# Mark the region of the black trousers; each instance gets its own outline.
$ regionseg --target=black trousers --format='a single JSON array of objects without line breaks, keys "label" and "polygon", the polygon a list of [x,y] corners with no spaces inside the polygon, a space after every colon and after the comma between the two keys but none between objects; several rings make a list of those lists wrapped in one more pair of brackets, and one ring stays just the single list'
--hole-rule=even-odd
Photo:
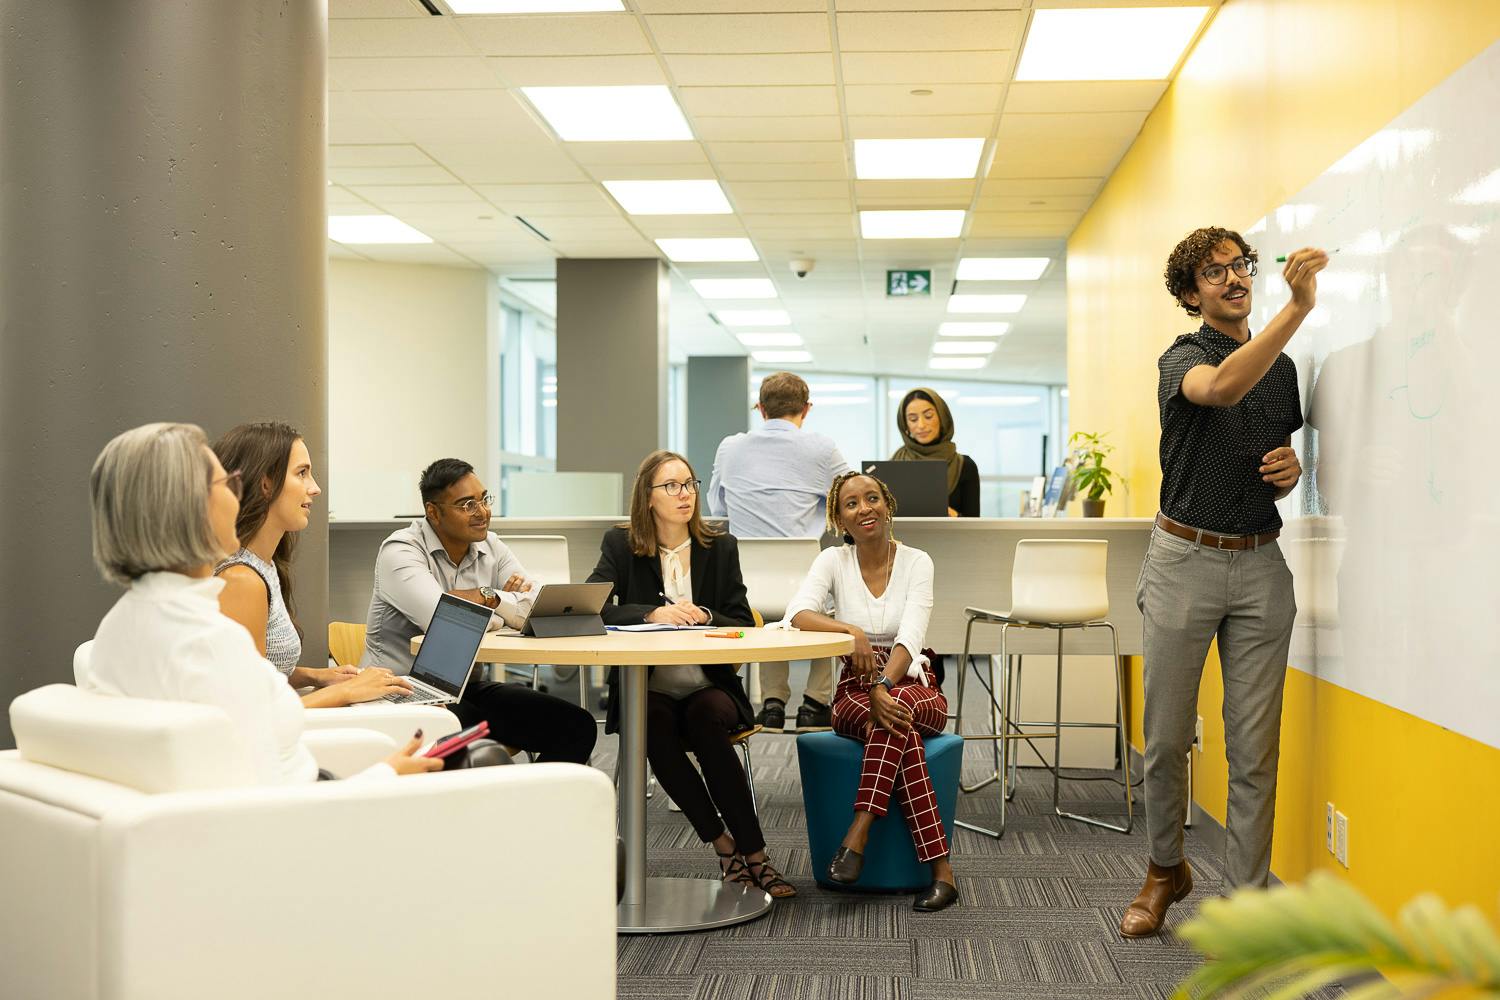
[{"label": "black trousers", "polygon": [[[679,700],[659,692],[648,692],[647,719],[647,755],[658,782],[675,803],[679,805],[702,841],[711,842],[728,828],[739,852],[752,855],[766,846],[745,774],[728,737],[740,721],[734,703],[724,691],[709,687]],[[686,757],[689,750],[697,757],[701,774]]]},{"label": "black trousers", "polygon": [[471,681],[459,703],[448,706],[466,728],[486,719],[489,723],[490,737],[500,743],[526,751],[539,761],[587,764],[598,735],[596,721],[587,710],[521,684]]}]

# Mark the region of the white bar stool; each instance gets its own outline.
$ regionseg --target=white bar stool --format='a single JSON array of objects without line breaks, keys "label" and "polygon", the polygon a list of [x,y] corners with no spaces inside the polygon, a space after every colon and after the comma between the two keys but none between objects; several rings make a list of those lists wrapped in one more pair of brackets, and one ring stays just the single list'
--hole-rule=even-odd
[{"label": "white bar stool", "polygon": [[[958,710],[955,716],[955,732],[968,740],[990,740],[996,748],[994,772],[978,784],[960,787],[969,794],[998,781],[1002,784],[1000,828],[993,830],[962,822],[957,825],[997,838],[1004,836],[1007,803],[1014,793],[1015,771],[1014,740],[1053,740],[1053,808],[1056,815],[1127,834],[1133,826],[1133,802],[1124,716],[1124,679],[1116,629],[1108,619],[1109,601],[1106,575],[1108,542],[1104,540],[1030,540],[1017,543],[1012,580],[1012,608],[1005,613],[966,607],[967,626],[958,682]],[[1063,728],[1114,728],[1123,772],[1126,819],[1123,826],[1094,817],[1065,812],[1060,805],[1060,736]],[[1062,722],[1063,638],[1065,631],[1109,628],[1114,653],[1116,716],[1114,723]],[[1049,629],[1057,631],[1056,709],[1050,732],[1025,732],[1023,726],[1047,724],[1014,720],[1012,711],[1019,708],[1020,671],[1006,651],[1006,635],[1010,628]],[[1005,687],[996,692],[994,664],[996,657],[989,657],[990,733],[962,734],[961,729],[965,678],[969,668],[970,637],[975,624],[998,625],[1002,628],[998,658],[1004,662]]]},{"label": "white bar stool", "polygon": [[[750,605],[768,623],[783,619],[787,607],[796,594],[821,549],[819,539],[797,538],[737,538],[741,571]],[[761,702],[759,664],[749,664],[747,668],[748,678],[747,695],[753,706]]]}]

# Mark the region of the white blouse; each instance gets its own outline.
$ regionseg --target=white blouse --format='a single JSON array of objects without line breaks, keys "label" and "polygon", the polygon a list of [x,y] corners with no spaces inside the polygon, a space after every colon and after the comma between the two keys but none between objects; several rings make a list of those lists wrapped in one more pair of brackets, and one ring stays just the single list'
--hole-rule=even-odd
[{"label": "white blouse", "polygon": [[846,544],[823,550],[815,560],[808,574],[786,612],[785,621],[790,623],[798,613],[805,611],[826,614],[831,600],[833,618],[861,628],[872,645],[906,647],[915,662],[920,662],[933,601],[933,562],[925,552],[902,544],[897,545],[888,585],[880,597],[873,596],[865,584],[857,561],[855,546]]},{"label": "white blouse", "polygon": [[[652,667],[647,689],[662,693],[679,700],[712,685],[700,665],[660,665]],[[691,537],[673,550],[661,549],[659,554],[663,575],[665,599],[670,603],[691,602],[692,598],[690,565],[692,542]]]},{"label": "white blouse", "polygon": [[[316,781],[318,766],[301,739],[305,723],[303,705],[281,672],[258,652],[246,628],[220,613],[218,598],[225,581],[215,577],[199,579],[162,571],[139,578],[105,616],[97,630],[91,660],[78,679],[83,689],[120,696],[189,702],[217,706],[229,716],[259,781],[268,786]],[[367,773],[393,774],[388,765],[382,764]]]}]

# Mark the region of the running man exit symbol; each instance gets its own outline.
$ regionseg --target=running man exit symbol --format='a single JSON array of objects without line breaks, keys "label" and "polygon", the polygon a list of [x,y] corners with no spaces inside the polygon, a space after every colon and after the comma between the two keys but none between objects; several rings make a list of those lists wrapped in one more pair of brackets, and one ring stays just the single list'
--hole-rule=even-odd
[{"label": "running man exit symbol", "polygon": [[887,270],[887,297],[904,297],[918,295],[931,296],[931,270]]}]

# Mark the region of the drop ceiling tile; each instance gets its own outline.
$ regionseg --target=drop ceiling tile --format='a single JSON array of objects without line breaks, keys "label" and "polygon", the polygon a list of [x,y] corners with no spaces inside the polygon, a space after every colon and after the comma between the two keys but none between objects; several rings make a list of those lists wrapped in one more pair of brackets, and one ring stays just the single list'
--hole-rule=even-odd
[{"label": "drop ceiling tile", "polygon": [[896,116],[850,116],[849,131],[851,139],[872,138],[945,138],[988,137],[994,121],[992,115],[946,115],[932,114],[923,116],[912,115]]},{"label": "drop ceiling tile", "polygon": [[327,167],[371,167],[432,165],[434,161],[421,149],[414,144],[330,144],[327,154]]},{"label": "drop ceiling tile", "polygon": [[632,217],[634,224],[650,238],[698,237],[743,237],[747,234],[738,219],[731,215],[713,216],[646,216]]},{"label": "drop ceiling tile", "polygon": [[586,167],[596,180],[716,180],[712,167],[706,164],[642,164],[620,163],[597,163]]},{"label": "drop ceiling tile", "polygon": [[330,92],[328,96],[328,142],[332,144],[372,144],[403,143],[407,137],[397,128],[384,120],[365,104],[361,95],[345,92]]},{"label": "drop ceiling tile", "polygon": [[839,114],[837,90],[831,86],[742,87],[728,86],[724,87],[682,87],[678,93],[683,110],[692,116],[835,116]]},{"label": "drop ceiling tile", "polygon": [[493,56],[542,56],[650,54],[651,48],[634,15],[623,12],[536,16],[471,16],[460,19],[463,33],[481,53]]},{"label": "drop ceiling tile", "polygon": [[552,141],[545,140],[522,142],[492,139],[481,141],[427,143],[423,146],[432,156],[468,184],[541,183],[545,184],[586,181],[587,177]]},{"label": "drop ceiling tile", "polygon": [[329,240],[327,243],[327,254],[329,258],[353,260],[367,260],[364,256],[355,250]]},{"label": "drop ceiling tile", "polygon": [[449,244],[454,251],[485,264],[494,263],[516,263],[531,260],[552,259],[556,255],[546,242],[531,236],[527,243],[513,243],[508,241],[494,242],[487,241],[455,242]]},{"label": "drop ceiling tile", "polygon": [[543,141],[551,138],[509,92],[499,88],[487,90],[395,91],[368,91],[360,93],[367,107],[414,141],[424,144],[439,142],[460,142],[472,140],[476,135],[499,139]]},{"label": "drop ceiling tile", "polygon": [[912,88],[904,84],[890,85],[847,85],[844,89],[847,113],[852,116],[957,115],[992,115],[998,110],[1003,89],[1002,84],[937,84],[922,88],[933,91],[929,96],[915,96],[911,94]]},{"label": "drop ceiling tile", "polygon": [[337,209],[373,210],[373,206],[368,202],[351,191],[338,185],[328,185],[326,189],[326,206],[331,214],[361,214],[357,211],[341,213]]},{"label": "drop ceiling tile", "polygon": [[[470,203],[445,203],[380,201],[380,205],[384,210],[419,229],[425,226],[433,226],[451,229],[464,229],[494,231],[506,228],[511,224],[504,213],[485,200],[480,199]],[[436,235],[424,229],[430,237]]]},{"label": "drop ceiling tile", "polygon": [[1016,49],[1019,44],[1024,18],[1018,11],[923,11],[918,12],[868,13],[840,13],[836,15],[840,52],[880,51],[884,52],[998,50]]},{"label": "drop ceiling tile", "polygon": [[328,57],[393,57],[470,56],[474,53],[457,30],[454,19],[429,17],[417,18],[403,18],[385,19],[332,19],[328,27]]},{"label": "drop ceiling tile", "polygon": [[849,238],[857,231],[856,221],[848,212],[819,214],[810,214],[800,217],[779,214],[742,211],[741,217],[746,228],[752,235],[767,234],[789,234],[789,238],[814,239],[821,237],[838,238]]},{"label": "drop ceiling tile", "polygon": [[423,185],[456,184],[458,179],[440,165],[404,167],[340,167],[327,169],[328,178],[336,184],[348,186],[400,184]]},{"label": "drop ceiling tile", "polygon": [[1009,80],[1014,53],[1010,51],[886,52],[846,52],[842,54],[843,81],[847,85],[909,84],[915,87],[935,84],[986,83],[1002,83]]},{"label": "drop ceiling tile", "polygon": [[849,189],[846,181],[745,181],[730,183],[729,192],[738,199],[769,200],[784,198],[832,198],[847,199]]},{"label": "drop ceiling tile", "polygon": [[1096,138],[1132,141],[1144,122],[1147,112],[1050,113],[1007,113],[1002,116],[998,134],[999,143],[1020,140],[1091,139]]},{"label": "drop ceiling tile", "polygon": [[1010,235],[1034,235],[1067,236],[1082,217],[1082,210],[1069,212],[974,212],[970,222],[970,233],[977,237],[986,237]]},{"label": "drop ceiling tile", "polygon": [[727,163],[719,165],[718,173],[722,179],[732,183],[738,181],[815,181],[838,180],[847,182],[847,168],[843,162],[821,162],[817,163]]},{"label": "drop ceiling tile", "polygon": [[572,183],[568,184],[528,184],[482,185],[477,188],[480,194],[499,206],[517,205],[575,203],[583,205],[608,205],[612,204],[601,190],[590,183]]},{"label": "drop ceiling tile", "polygon": [[736,198],[735,203],[738,210],[745,213],[770,214],[807,214],[850,212],[854,209],[851,202],[846,196],[835,198],[776,198],[772,199]]},{"label": "drop ceiling tile", "polygon": [[514,201],[506,202],[490,202],[513,214],[529,216],[533,214],[560,217],[596,218],[601,217],[618,217],[619,209],[611,202],[601,197],[601,202],[575,202],[571,201],[557,202],[540,201],[523,203]]},{"label": "drop ceiling tile", "polygon": [[1033,196],[1040,197],[1078,195],[1093,197],[1103,185],[1103,177],[1056,177],[1040,179],[988,179],[982,185],[981,198],[1013,196]]},{"label": "drop ceiling tile", "polygon": [[493,57],[488,61],[510,86],[612,86],[665,85],[667,80],[656,58],[651,55],[605,55],[601,56],[528,56]]},{"label": "drop ceiling tile", "polygon": [[844,162],[846,158],[845,144],[841,142],[711,142],[707,144],[710,155],[719,163],[826,162]]},{"label": "drop ceiling tile", "polygon": [[673,54],[828,52],[831,46],[827,15],[823,13],[783,14],[647,15],[646,20],[662,53]]},{"label": "drop ceiling tile", "polygon": [[1087,209],[1094,199],[1092,195],[1023,195],[1015,196],[981,197],[977,206],[979,211],[1017,211],[1021,212],[1037,210],[1060,211],[1082,211]]},{"label": "drop ceiling tile", "polygon": [[870,198],[886,199],[919,198],[944,198],[954,203],[954,207],[966,208],[973,195],[975,183],[972,179],[956,180],[855,180],[855,194],[862,205]]},{"label": "drop ceiling tile", "polygon": [[389,203],[416,204],[420,203],[477,204],[485,204],[484,199],[466,185],[456,183],[442,184],[353,185],[351,190],[370,201],[382,205]]},{"label": "drop ceiling tile", "polygon": [[707,158],[701,145],[690,141],[674,142],[584,142],[562,143],[562,149],[587,168],[605,164],[676,164],[707,165]]},{"label": "drop ceiling tile", "polygon": [[664,57],[676,83],[681,86],[748,85],[833,85],[836,80],[831,52],[742,55],[728,54],[709,55],[691,54],[668,55]]},{"label": "drop ceiling tile", "polygon": [[[960,11],[1021,10],[1025,5],[1022,0],[941,0],[935,6],[945,11]],[[837,11],[910,11],[923,5],[912,0],[836,0]],[[1085,0],[1089,6],[1098,5],[1092,0]]]},{"label": "drop ceiling tile", "polygon": [[415,0],[329,0],[328,11],[328,19],[357,18],[427,17],[431,15]]},{"label": "drop ceiling tile", "polygon": [[381,245],[361,246],[359,251],[369,259],[380,262],[429,264],[455,266],[467,266],[473,263],[441,244],[428,244]]},{"label": "drop ceiling tile", "polygon": [[1095,139],[1031,139],[1010,142],[1000,141],[989,174],[991,178],[1033,178],[1109,176],[1129,144],[1129,140]]},{"label": "drop ceiling tile", "polygon": [[481,57],[410,57],[404,58],[368,57],[364,58],[332,58],[328,60],[330,85],[340,90],[433,90],[496,87],[497,80]]},{"label": "drop ceiling tile", "polygon": [[638,0],[635,7],[645,14],[708,14],[753,13],[826,12],[826,3],[816,0]]},{"label": "drop ceiling tile", "polygon": [[1170,81],[1047,82],[1014,82],[1008,92],[1005,110],[1009,113],[1148,111],[1153,109]]},{"label": "drop ceiling tile", "polygon": [[711,142],[728,141],[840,141],[843,136],[841,120],[834,116],[714,117],[693,116],[692,123],[695,133],[700,139]]}]

